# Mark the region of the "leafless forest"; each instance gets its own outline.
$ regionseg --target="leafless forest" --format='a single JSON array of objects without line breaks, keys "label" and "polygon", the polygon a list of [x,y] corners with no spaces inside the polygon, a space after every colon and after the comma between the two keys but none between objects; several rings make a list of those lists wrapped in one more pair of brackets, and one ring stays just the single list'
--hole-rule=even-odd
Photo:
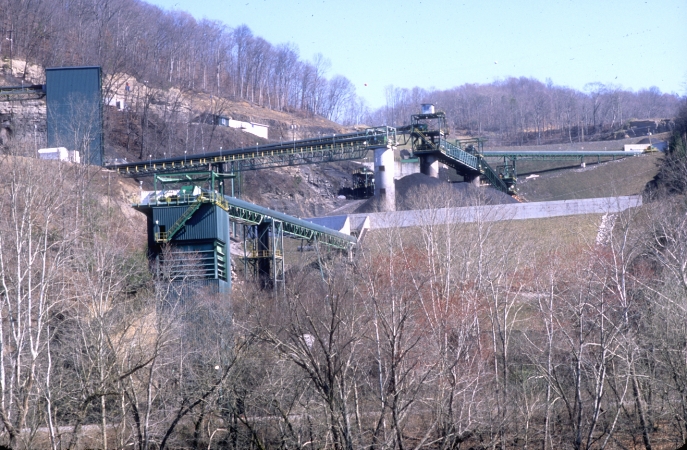
[{"label": "leafless forest", "polygon": [[[687,231],[685,197],[674,195],[614,217],[612,231],[597,238],[598,217],[565,220],[551,238],[511,223],[480,221],[472,224],[436,225],[429,213],[419,228],[372,233],[352,260],[332,254],[290,265],[285,294],[257,290],[250,282],[237,281],[230,300],[200,294],[191,302],[175,301],[171,284],[150,278],[141,240],[114,202],[106,201],[110,188],[99,172],[59,163],[46,172],[44,162],[6,156],[2,161],[0,216],[0,332],[1,438],[10,448],[337,448],[548,448],[677,448],[687,439]],[[446,207],[458,200],[446,191],[418,191],[414,197],[425,206]]]},{"label": "leafless forest", "polygon": [[[603,134],[629,118],[676,117],[670,152],[644,206],[605,219],[608,232],[598,235],[600,217],[581,217],[533,225],[483,220],[471,224],[437,225],[430,211],[420,227],[371,233],[353,256],[303,253],[288,266],[285,292],[262,291],[238,275],[230,300],[201,293],[192,301],[180,301],[170,280],[151,278],[143,242],[146,229],[140,220],[125,216],[116,178],[94,168],[4,155],[0,161],[0,444],[15,449],[318,448],[335,449],[674,449],[687,441],[687,107],[676,97],[651,89],[634,93],[595,83],[584,93],[524,78],[439,92],[389,87],[386,107],[370,112],[343,76],[327,77],[325,57],[304,62],[292,44],[271,45],[245,28],[228,29],[215,22],[198,22],[181,12],[168,13],[136,0],[0,0],[0,31],[13,40],[2,39],[1,56],[13,54],[44,65],[101,64],[107,74],[128,73],[161,89],[172,86],[250,101],[275,109],[322,115],[348,123],[402,124],[421,101],[436,101],[462,131],[493,134],[504,142],[583,140]],[[442,188],[414,192],[416,203],[432,211],[464,202]],[[26,141],[19,136],[9,144],[9,154],[27,154]]]},{"label": "leafless forest", "polygon": [[270,43],[253,33],[246,25],[231,29],[218,22],[206,20],[198,21],[185,12],[167,12],[138,0],[0,0],[0,55],[15,55],[45,67],[73,65],[101,65],[106,74],[126,73],[154,88],[178,87],[182,90],[204,92],[234,100],[243,99],[271,109],[320,115],[344,124],[399,125],[406,123],[420,102],[434,102],[448,115],[453,128],[483,135],[489,133],[505,143],[538,143],[549,140],[584,140],[613,128],[631,118],[673,117],[679,99],[676,95],[661,93],[655,86],[634,93],[617,86],[591,82],[583,92],[527,78],[512,78],[486,85],[465,85],[445,91],[388,87],[386,106],[372,111],[356,93],[355,86],[343,75],[329,73],[330,64],[325,55],[300,55],[296,45],[289,43]]}]

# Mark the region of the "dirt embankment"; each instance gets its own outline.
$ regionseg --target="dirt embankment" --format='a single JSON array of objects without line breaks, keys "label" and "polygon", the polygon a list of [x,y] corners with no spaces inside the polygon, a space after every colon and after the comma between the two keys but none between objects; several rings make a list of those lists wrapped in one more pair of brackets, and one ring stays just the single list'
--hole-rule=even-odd
[{"label": "dirt embankment", "polygon": [[240,99],[236,99],[229,93],[224,93],[220,96],[194,91],[175,88],[163,89],[152,87],[127,74],[119,73],[105,78],[104,83],[106,102],[113,98],[123,99],[127,104],[136,109],[134,104],[150,98],[149,106],[152,112],[161,117],[167,115],[171,109],[182,112],[184,118],[205,113],[227,117],[241,121],[269,125],[269,139],[273,141],[299,139],[321,135],[340,134],[350,130],[323,117],[313,115],[298,111],[278,111]]}]

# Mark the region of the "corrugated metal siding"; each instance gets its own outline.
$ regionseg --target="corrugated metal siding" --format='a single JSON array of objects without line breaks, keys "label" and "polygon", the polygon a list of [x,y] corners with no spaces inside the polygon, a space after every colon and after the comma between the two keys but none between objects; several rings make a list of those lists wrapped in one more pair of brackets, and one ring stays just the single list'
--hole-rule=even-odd
[{"label": "corrugated metal siding", "polygon": [[191,282],[174,282],[174,287],[173,291],[181,298],[186,299],[197,299],[199,296],[206,295],[231,293],[231,283],[220,280],[195,280]]},{"label": "corrugated metal siding", "polygon": [[[178,243],[182,241],[205,240],[217,240],[227,243],[229,238],[228,218],[226,213],[220,208],[214,205],[209,204],[205,204],[200,207],[186,223],[184,227],[173,236],[172,241]],[[168,207],[153,207],[153,223],[157,220],[161,226],[165,226],[167,232],[171,227],[181,216],[187,208],[186,206],[172,206]]]},{"label": "corrugated metal siding", "polygon": [[103,165],[103,126],[101,80],[101,67],[67,67],[65,68],[46,68],[46,90],[48,147],[57,147],[62,146],[72,150],[79,150],[82,161],[94,165]]},{"label": "corrugated metal siding", "polygon": [[189,244],[174,245],[174,251],[191,252],[205,251],[210,250],[214,250],[216,244],[212,243],[202,243],[198,244],[194,243],[193,244],[189,243]]}]

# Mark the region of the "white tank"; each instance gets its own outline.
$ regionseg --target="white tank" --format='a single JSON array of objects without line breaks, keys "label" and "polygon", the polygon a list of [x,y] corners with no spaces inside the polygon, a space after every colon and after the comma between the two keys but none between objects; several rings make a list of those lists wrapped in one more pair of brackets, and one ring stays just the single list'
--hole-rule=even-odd
[{"label": "white tank", "polygon": [[435,112],[434,105],[432,104],[422,104],[421,106],[422,114],[434,114]]}]

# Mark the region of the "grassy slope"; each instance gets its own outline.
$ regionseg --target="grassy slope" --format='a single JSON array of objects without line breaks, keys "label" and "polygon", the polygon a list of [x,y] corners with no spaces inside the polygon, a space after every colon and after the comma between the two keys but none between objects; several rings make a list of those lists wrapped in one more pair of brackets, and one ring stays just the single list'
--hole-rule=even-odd
[{"label": "grassy slope", "polygon": [[585,167],[567,165],[568,169],[551,169],[547,171],[539,171],[539,178],[527,179],[522,175],[523,171],[519,170],[518,188],[521,198],[526,201],[545,201],[590,198],[640,194],[648,182],[657,174],[662,155],[661,153],[653,153],[640,156],[626,158],[621,160],[590,164]]}]

